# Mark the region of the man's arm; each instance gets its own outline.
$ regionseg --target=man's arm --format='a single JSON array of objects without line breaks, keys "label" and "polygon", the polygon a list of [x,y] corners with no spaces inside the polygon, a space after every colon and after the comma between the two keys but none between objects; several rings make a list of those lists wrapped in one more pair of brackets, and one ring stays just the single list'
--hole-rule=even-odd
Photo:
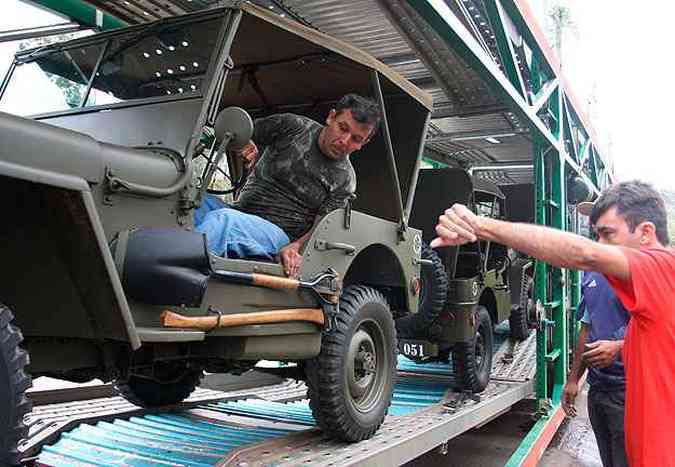
[{"label": "man's arm", "polygon": [[234,151],[238,156],[244,159],[244,163],[247,170],[251,170],[255,165],[260,156],[258,146],[264,148],[273,144],[302,130],[302,124],[300,118],[292,114],[277,114],[255,120],[254,127],[254,132],[251,140],[243,147]]},{"label": "man's arm", "polygon": [[578,338],[578,343],[570,373],[566,384],[563,390],[562,404],[564,412],[569,416],[576,416],[576,411],[575,402],[579,388],[579,381],[583,375],[587,368],[583,355],[589,330],[589,324],[582,323]]},{"label": "man's arm", "polygon": [[624,341],[622,340],[600,340],[589,344],[583,355],[584,362],[589,366],[596,368],[605,368],[611,365],[618,357],[623,349]]},{"label": "man's arm", "polygon": [[573,381],[577,384],[587,369],[588,366],[583,356],[590,329],[590,325],[587,323],[581,323],[581,327],[579,333],[577,347],[574,356],[572,367],[567,381]]},{"label": "man's arm", "polygon": [[302,121],[300,117],[292,114],[285,113],[283,114],[276,114],[263,118],[255,119],[254,131],[252,139],[258,146],[265,147],[273,144],[284,138],[295,135],[303,129]]},{"label": "man's arm", "polygon": [[556,229],[530,224],[507,222],[475,215],[463,205],[455,205],[440,216],[436,230],[439,237],[432,242],[431,247],[457,245],[473,242],[479,238],[503,244],[550,264],[559,267],[582,270],[593,270],[616,278],[622,281],[628,281],[630,277],[629,261],[619,247],[600,244],[578,235]]},{"label": "man's arm", "polygon": [[355,184],[352,177],[347,181],[346,185],[335,190],[319,209],[313,225],[306,233],[296,240],[280,250],[280,258],[286,272],[289,277],[297,277],[302,261],[302,256],[301,254],[304,250],[304,246],[309,239],[316,226],[325,215],[336,209],[344,208],[349,199],[354,199]]},{"label": "man's arm", "polygon": [[280,250],[279,254],[281,262],[284,267],[285,272],[288,277],[295,278],[299,275],[299,272],[302,261],[302,252],[306,243],[310,237],[313,230],[313,228],[306,233]]}]

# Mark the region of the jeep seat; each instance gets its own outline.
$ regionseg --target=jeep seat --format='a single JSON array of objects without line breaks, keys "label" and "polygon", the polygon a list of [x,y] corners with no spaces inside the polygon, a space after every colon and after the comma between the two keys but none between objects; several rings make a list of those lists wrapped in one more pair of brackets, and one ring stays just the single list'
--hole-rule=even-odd
[{"label": "jeep seat", "polygon": [[127,296],[142,303],[154,305],[166,305],[195,307],[201,304],[212,268],[207,250],[205,236],[199,233],[178,229],[139,229],[120,232],[111,245],[116,264],[122,280],[122,284]]}]

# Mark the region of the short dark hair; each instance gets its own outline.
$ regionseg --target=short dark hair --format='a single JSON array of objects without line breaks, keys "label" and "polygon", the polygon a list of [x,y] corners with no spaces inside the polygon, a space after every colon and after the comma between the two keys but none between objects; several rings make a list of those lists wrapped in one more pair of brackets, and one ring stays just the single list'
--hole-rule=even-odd
[{"label": "short dark hair", "polygon": [[617,213],[625,219],[631,232],[641,223],[646,221],[654,224],[657,238],[662,245],[667,246],[669,242],[667,215],[664,201],[655,189],[649,184],[639,181],[628,181],[615,184],[603,191],[598,199],[594,204],[590,217],[591,224],[595,225],[600,217],[612,207],[617,207]]},{"label": "short dark hair", "polygon": [[340,114],[343,110],[350,109],[354,119],[361,124],[369,124],[374,126],[372,134],[375,134],[379,126],[381,115],[380,108],[377,102],[371,99],[355,94],[347,94],[340,99],[336,104],[334,108],[337,114]]}]

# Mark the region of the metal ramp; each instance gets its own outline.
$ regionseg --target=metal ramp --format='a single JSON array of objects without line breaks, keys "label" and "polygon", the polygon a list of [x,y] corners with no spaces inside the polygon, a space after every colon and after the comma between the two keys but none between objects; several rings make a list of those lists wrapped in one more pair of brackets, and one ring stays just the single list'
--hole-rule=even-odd
[{"label": "metal ramp", "polygon": [[398,465],[413,459],[454,437],[505,412],[514,404],[532,393],[535,368],[536,343],[534,333],[521,344],[505,339],[495,354],[491,382],[483,393],[474,396],[452,391],[453,379],[448,365],[436,364],[418,365],[404,359],[399,360],[399,378],[389,414],[382,428],[371,439],[355,444],[340,443],[327,438],[316,428],[305,395],[305,384],[288,381],[278,385],[233,392],[198,390],[190,399],[171,410],[149,412],[115,398],[40,407],[30,415],[31,437],[27,442],[35,448],[60,438],[55,444],[43,447],[35,462],[37,466],[96,466],[100,465],[141,466],[151,465],[212,466],[303,465],[332,466],[355,465]]},{"label": "metal ramp", "polygon": [[[67,402],[36,406],[31,413],[26,416],[25,421],[29,428],[29,436],[19,444],[19,451],[27,458],[36,455],[45,444],[54,442],[63,433],[85,423],[95,423],[101,421],[110,421],[122,418],[129,418],[159,411],[145,409],[130,403],[120,396]],[[259,398],[257,399],[280,401],[298,399],[305,396],[306,390],[305,384],[289,380],[280,384],[229,392],[225,392],[199,388],[187,399],[182,403],[166,410],[177,411],[184,410],[207,403],[217,401]]]}]

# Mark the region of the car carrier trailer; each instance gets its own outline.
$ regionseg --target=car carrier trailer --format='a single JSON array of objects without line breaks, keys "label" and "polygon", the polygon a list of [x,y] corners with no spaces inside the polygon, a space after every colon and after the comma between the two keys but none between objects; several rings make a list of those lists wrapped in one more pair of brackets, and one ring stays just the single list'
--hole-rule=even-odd
[{"label": "car carrier trailer", "polygon": [[[529,185],[535,222],[572,231],[578,226],[573,202],[582,184],[596,193],[613,180],[611,166],[600,154],[593,131],[524,0],[447,1],[435,0],[341,0],[337,1],[255,0],[258,5],[361,47],[433,95],[435,103],[425,153],[428,163],[475,169],[477,173],[501,185]],[[509,461],[509,465],[534,465],[563,419],[560,398],[575,337],[573,319],[579,296],[579,274],[537,264],[535,295],[538,306],[537,334],[509,352],[509,340],[499,346],[493,364],[508,366],[505,362],[528,362],[528,370],[493,371],[490,386],[477,398],[453,391],[448,368],[399,365],[400,380],[395,399],[417,409],[401,414],[392,409],[382,431],[362,445],[331,445],[319,443],[303,402],[304,387],[291,381],[236,393],[199,391],[175,412],[150,412],[128,405],[124,408],[120,398],[42,405],[29,415],[30,436],[19,448],[43,466],[58,462],[60,456],[76,452],[77,439],[94,440],[98,434],[103,441],[81,458],[98,453],[101,465],[108,465],[125,436],[141,446],[147,454],[120,454],[131,465],[156,465],[144,458],[163,446],[154,442],[138,443],[134,429],[121,422],[138,424],[143,432],[165,436],[175,444],[185,439],[187,452],[214,452],[198,465],[221,462],[252,463],[247,453],[258,455],[256,462],[318,463],[387,465],[408,461],[474,426],[481,425],[525,397],[535,397],[537,422]],[[64,14],[84,26],[107,29],[189,12],[210,6],[208,1],[125,2],[34,0],[38,4]],[[218,451],[209,440],[224,438],[223,432],[244,443]],[[260,426],[259,431],[246,431],[251,426]],[[528,359],[516,358],[522,351]],[[430,402],[429,393],[439,398]]]},{"label": "car carrier trailer", "polygon": [[312,465],[335,466],[358,465],[400,465],[416,458],[457,436],[506,412],[516,403],[533,395],[536,357],[536,339],[534,333],[525,341],[517,342],[497,333],[500,344],[495,354],[491,380],[485,391],[479,394],[454,391],[453,370],[446,364],[434,363],[420,365],[399,357],[398,380],[392,405],[382,428],[371,439],[354,444],[342,443],[329,439],[316,427],[309,408],[304,384],[287,378],[279,383],[228,391],[199,389],[184,403],[158,411],[139,408],[119,397],[110,397],[105,386],[97,389],[87,387],[70,390],[72,398],[96,391],[107,397],[51,403],[50,399],[69,397],[61,390],[32,393],[40,403],[28,417],[30,437],[19,446],[24,457],[39,466],[108,465],[140,466],[145,465],[225,466],[284,465]]}]

